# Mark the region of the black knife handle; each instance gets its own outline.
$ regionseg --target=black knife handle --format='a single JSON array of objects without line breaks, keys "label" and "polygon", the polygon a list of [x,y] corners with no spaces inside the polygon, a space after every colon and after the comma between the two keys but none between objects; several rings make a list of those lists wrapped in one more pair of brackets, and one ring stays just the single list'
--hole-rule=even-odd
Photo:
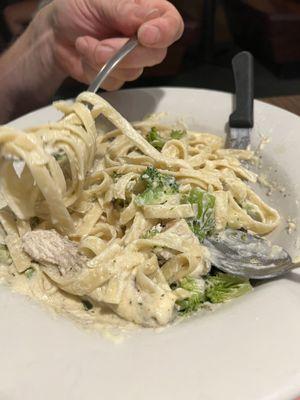
[{"label": "black knife handle", "polygon": [[229,122],[229,126],[233,128],[253,128],[253,96],[254,98],[253,90],[253,57],[251,53],[244,51],[239,53],[233,58],[232,63],[235,82],[236,96],[236,107],[234,112],[230,116]]}]

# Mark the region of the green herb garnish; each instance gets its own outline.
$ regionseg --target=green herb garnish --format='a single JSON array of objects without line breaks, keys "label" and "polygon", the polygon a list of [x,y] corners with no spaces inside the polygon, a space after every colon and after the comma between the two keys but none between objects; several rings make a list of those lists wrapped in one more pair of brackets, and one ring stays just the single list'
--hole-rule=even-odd
[{"label": "green herb garnish", "polygon": [[146,140],[154,147],[158,150],[161,151],[166,141],[163,137],[160,136],[156,127],[152,127],[150,131],[148,133],[146,137]]},{"label": "green herb garnish", "polygon": [[219,273],[213,276],[209,276],[205,279],[206,283],[206,287],[205,294],[206,299],[212,303],[222,303],[232,299],[243,295],[252,290],[252,287],[249,280],[240,277],[227,274],[223,273]]},{"label": "green herb garnish", "polygon": [[59,151],[55,153],[54,152],[53,156],[59,163],[63,163],[67,161],[68,159],[68,158],[65,152],[63,151]]},{"label": "green herb garnish", "polygon": [[252,219],[256,220],[254,221],[262,222],[262,219],[257,207],[254,205],[250,203],[246,203],[242,205],[242,207]]},{"label": "green herb garnish", "polygon": [[27,271],[26,269],[24,273],[27,278],[30,279],[32,278],[35,272],[35,271],[34,267],[31,267],[27,269]]},{"label": "green herb garnish", "polygon": [[179,285],[177,287],[184,289],[189,292],[190,292],[190,296],[186,298],[181,300],[177,300],[176,303],[179,308],[179,314],[188,314],[192,312],[197,311],[201,306],[205,300],[203,284],[201,285],[202,281],[199,280],[190,276],[187,276],[179,281]]},{"label": "green herb garnish", "polygon": [[172,130],[170,134],[171,138],[174,139],[180,140],[183,137],[188,133],[184,130]]},{"label": "green herb garnish", "polygon": [[12,260],[8,249],[6,245],[2,244],[0,244],[0,264],[5,265],[10,265],[12,262]]},{"label": "green herb garnish", "polygon": [[88,311],[92,309],[93,308],[93,304],[88,300],[84,299],[82,299],[82,303],[85,310]]},{"label": "green herb garnish", "polygon": [[123,199],[117,198],[115,199],[116,198],[112,199],[112,203],[115,208],[120,209],[118,208],[123,208],[128,205],[128,201],[127,201]]},{"label": "green herb garnish", "polygon": [[32,217],[30,220],[30,225],[32,229],[34,229],[38,226],[41,221],[40,218],[35,216],[36,217]]},{"label": "green herb garnish", "polygon": [[188,224],[193,232],[198,238],[202,243],[206,236],[210,235],[214,232],[215,224],[214,212],[215,202],[215,197],[211,194],[198,188],[190,190],[189,195],[184,198],[184,202],[188,202],[196,206],[196,216],[187,220]]},{"label": "green herb garnish", "polygon": [[153,227],[147,231],[142,235],[142,239],[149,239],[153,238],[156,234],[160,233],[160,230],[155,226]]}]

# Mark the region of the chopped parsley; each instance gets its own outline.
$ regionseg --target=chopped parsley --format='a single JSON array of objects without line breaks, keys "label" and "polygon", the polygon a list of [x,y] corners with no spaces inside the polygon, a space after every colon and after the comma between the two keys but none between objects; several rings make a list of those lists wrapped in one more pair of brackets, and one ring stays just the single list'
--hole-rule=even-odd
[{"label": "chopped parsley", "polygon": [[88,300],[84,299],[82,299],[82,303],[85,310],[88,311],[92,309],[93,308],[93,304]]},{"label": "chopped parsley", "polygon": [[174,139],[180,140],[180,139],[184,137],[187,133],[185,130],[172,130],[170,134],[171,138]]},{"label": "chopped parsley", "polygon": [[146,137],[146,140],[154,147],[158,150],[161,151],[166,141],[163,137],[160,136],[156,127],[152,127],[150,131],[148,133]]}]

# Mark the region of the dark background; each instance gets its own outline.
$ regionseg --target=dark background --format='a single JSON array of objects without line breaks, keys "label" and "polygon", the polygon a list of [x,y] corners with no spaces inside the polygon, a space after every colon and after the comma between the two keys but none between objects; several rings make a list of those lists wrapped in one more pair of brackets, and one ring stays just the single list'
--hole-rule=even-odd
[{"label": "dark background", "polygon": [[[233,92],[234,88],[231,66],[231,59],[238,51],[247,49],[251,51],[255,58],[255,96],[259,98],[277,96],[300,94],[300,0],[173,0],[185,20],[186,28],[182,39],[170,48],[167,59],[159,66],[146,69],[144,75],[136,81],[125,85],[125,87],[154,86],[191,86]],[[12,1],[0,1],[0,47],[1,51],[8,47],[23,30],[32,17],[40,2],[34,0]],[[58,96],[67,97],[75,95],[83,86],[69,79],[59,91]]]}]

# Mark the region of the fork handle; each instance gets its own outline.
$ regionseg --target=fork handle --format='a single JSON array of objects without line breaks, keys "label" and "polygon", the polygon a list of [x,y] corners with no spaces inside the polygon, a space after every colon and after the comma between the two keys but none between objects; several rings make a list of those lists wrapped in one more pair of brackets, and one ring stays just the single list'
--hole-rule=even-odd
[{"label": "fork handle", "polygon": [[235,83],[236,97],[235,96],[236,104],[236,108],[234,112],[230,115],[229,124],[231,128],[253,128],[253,99],[254,95],[253,82],[253,57],[251,53],[244,51],[239,53],[233,58],[232,63]]},{"label": "fork handle", "polygon": [[115,55],[113,55],[101,69],[93,81],[88,88],[87,91],[95,93],[99,90],[100,86],[107,77],[118,65],[123,59],[129,53],[138,46],[138,41],[136,37],[133,37],[127,41],[119,50]]}]

